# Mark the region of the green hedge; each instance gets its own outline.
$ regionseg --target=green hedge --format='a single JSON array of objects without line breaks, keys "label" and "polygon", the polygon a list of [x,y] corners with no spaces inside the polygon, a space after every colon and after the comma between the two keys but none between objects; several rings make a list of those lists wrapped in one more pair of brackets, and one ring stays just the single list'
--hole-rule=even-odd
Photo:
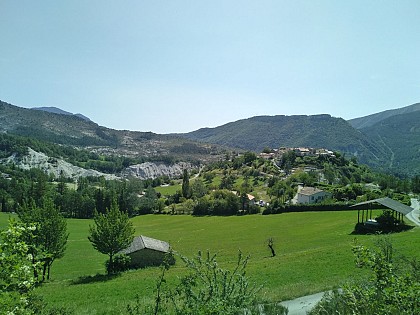
[{"label": "green hedge", "polygon": [[345,203],[335,203],[333,204],[309,204],[287,205],[281,205],[275,206],[277,205],[267,207],[263,212],[262,215],[275,214],[286,213],[299,212],[322,211],[341,211],[356,210],[355,208],[351,208],[351,204]]}]

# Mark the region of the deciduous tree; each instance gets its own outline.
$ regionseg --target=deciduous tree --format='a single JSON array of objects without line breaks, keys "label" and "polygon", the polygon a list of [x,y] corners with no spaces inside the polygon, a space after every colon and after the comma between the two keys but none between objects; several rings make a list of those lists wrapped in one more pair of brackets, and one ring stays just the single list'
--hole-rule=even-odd
[{"label": "deciduous tree", "polygon": [[19,212],[19,216],[22,221],[27,224],[35,224],[34,237],[27,243],[32,246],[38,250],[32,252],[34,262],[39,262],[42,267],[42,280],[49,279],[51,267],[55,260],[64,256],[68,237],[66,220],[55,206],[51,199],[44,199],[42,202],[42,206],[38,207],[32,200],[29,205],[24,205]]},{"label": "deciduous tree", "polygon": [[89,227],[89,233],[88,240],[92,243],[93,247],[101,253],[109,256],[109,266],[111,266],[108,271],[112,270],[114,256],[120,251],[128,247],[134,238],[134,228],[127,214],[120,211],[115,200],[112,203],[111,208],[107,210],[105,214],[95,213],[94,220],[95,225]]},{"label": "deciduous tree", "polygon": [[0,314],[34,314],[31,301],[33,289],[35,288],[36,280],[33,276],[32,268],[33,266],[29,253],[30,247],[24,240],[31,236],[36,229],[35,225],[27,225],[21,222],[10,220],[8,229],[0,232]]}]

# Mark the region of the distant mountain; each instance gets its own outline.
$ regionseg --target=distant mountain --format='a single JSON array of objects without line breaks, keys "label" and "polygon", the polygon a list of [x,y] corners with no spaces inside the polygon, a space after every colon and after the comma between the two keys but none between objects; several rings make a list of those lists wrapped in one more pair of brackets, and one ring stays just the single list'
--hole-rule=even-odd
[{"label": "distant mountain", "polygon": [[214,128],[205,128],[185,134],[171,135],[161,135],[152,133],[110,129],[57,108],[31,109],[19,107],[0,101],[0,132],[24,136],[60,144],[83,147],[100,154],[112,154],[133,157],[161,158],[171,160],[189,161],[194,160],[206,161],[217,160],[227,148],[233,148],[260,152],[266,147],[274,148],[285,147],[305,147],[324,148],[341,152],[349,156],[356,156],[361,162],[382,170],[407,175],[420,174],[420,125],[420,103],[395,110],[387,111],[347,121],[327,115],[259,116],[233,122]]},{"label": "distant mountain", "polygon": [[382,120],[371,126],[359,129],[372,140],[383,145],[389,153],[389,158],[385,160],[381,168],[384,170],[393,172],[398,174],[410,176],[420,174],[420,111],[408,111],[407,113],[394,115]]},{"label": "distant mountain", "polygon": [[233,122],[214,128],[205,128],[182,135],[189,139],[233,147],[260,152],[266,147],[274,148],[283,147],[296,147],[303,146],[307,147],[324,148],[340,151],[344,153],[357,156],[361,162],[368,163],[372,165],[381,164],[390,152],[382,145],[370,139],[363,133],[354,128],[342,118],[335,118],[328,115],[322,115],[306,116],[302,115],[294,116],[258,116]]},{"label": "distant mountain", "polygon": [[115,130],[101,126],[89,120],[84,119],[72,114],[63,114],[61,110],[57,109],[42,110],[38,109],[29,109],[16,106],[0,101],[0,132],[29,137],[59,144],[89,148],[102,154],[116,154],[126,156],[135,156],[177,159],[186,160],[203,160],[214,159],[223,149],[214,145],[198,143],[172,135],[161,135],[148,132],[142,132],[123,130]]},{"label": "distant mountain", "polygon": [[377,113],[362,117],[349,120],[348,121],[354,128],[358,129],[367,128],[372,126],[378,123],[383,120],[396,115],[410,113],[420,111],[420,102],[412,105],[404,107],[397,109],[389,110]]},{"label": "distant mountain", "polygon": [[92,121],[89,118],[79,113],[75,114],[68,112],[56,107],[34,107],[31,109],[44,111],[57,114],[68,115],[73,115],[88,121]]}]

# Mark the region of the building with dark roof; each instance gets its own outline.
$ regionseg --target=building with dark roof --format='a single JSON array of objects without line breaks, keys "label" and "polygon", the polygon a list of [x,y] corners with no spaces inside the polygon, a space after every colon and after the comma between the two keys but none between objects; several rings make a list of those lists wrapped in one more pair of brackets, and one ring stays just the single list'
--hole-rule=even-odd
[{"label": "building with dark roof", "polygon": [[173,257],[169,243],[142,235],[134,238],[130,246],[120,252],[120,254],[125,254],[131,258],[130,268],[139,268],[151,266],[157,266],[163,264],[166,258],[168,263],[173,264],[175,261]]},{"label": "building with dark roof", "polygon": [[[397,215],[398,219],[402,220],[404,216],[411,212],[413,209],[410,207],[392,199],[388,197],[383,197],[385,198],[380,198],[368,201],[363,202],[353,205],[353,207],[360,209],[364,212],[363,206],[366,206],[374,204],[378,204],[383,206],[394,211]],[[363,212],[361,220],[359,214],[358,222],[364,222],[365,219],[367,219],[367,214],[365,218],[364,214]],[[370,211],[370,218],[368,219],[372,219],[371,214],[372,208],[366,210],[366,211]]]},{"label": "building with dark roof", "polygon": [[359,203],[352,206],[358,210],[358,222],[356,226],[356,230],[362,227],[369,229],[378,230],[390,229],[390,227],[385,225],[379,221],[380,217],[376,218],[373,217],[373,210],[378,209],[384,208],[389,209],[392,213],[392,227],[394,231],[397,226],[400,230],[404,230],[405,225],[404,221],[404,217],[408,215],[414,209],[410,207],[388,197],[384,197]]}]

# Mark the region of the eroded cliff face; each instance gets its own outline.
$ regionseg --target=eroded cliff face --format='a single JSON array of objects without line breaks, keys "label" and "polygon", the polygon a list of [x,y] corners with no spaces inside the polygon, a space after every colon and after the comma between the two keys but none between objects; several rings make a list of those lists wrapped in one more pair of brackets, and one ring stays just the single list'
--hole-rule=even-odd
[{"label": "eroded cliff face", "polygon": [[163,163],[158,163],[146,162],[139,164],[130,166],[123,171],[123,176],[133,176],[143,180],[151,178],[153,179],[162,176],[167,176],[170,178],[177,178],[183,175],[182,174],[184,169],[190,169],[194,168],[191,163],[181,162],[176,163],[172,165],[168,165]]},{"label": "eroded cliff face", "polygon": [[30,170],[28,169],[36,168],[40,169],[47,174],[52,175],[58,178],[61,174],[65,177],[76,179],[81,177],[85,177],[90,176],[99,177],[103,176],[107,180],[117,179],[120,177],[113,174],[107,174],[94,170],[81,168],[63,160],[64,159],[59,159],[50,157],[43,153],[38,152],[30,148],[28,150],[28,155],[18,158],[14,154],[5,160],[6,163],[14,163],[18,168]]},{"label": "eroded cliff face", "polygon": [[148,179],[153,179],[162,176],[167,176],[170,178],[178,178],[182,176],[184,168],[189,170],[195,167],[190,163],[180,162],[170,165],[163,163],[157,163],[147,162],[130,166],[124,170],[121,174],[106,174],[95,170],[82,168],[74,165],[64,160],[50,157],[43,153],[38,152],[28,147],[28,154],[19,158],[13,155],[1,162],[6,163],[13,163],[18,167],[24,169],[38,168],[47,174],[51,175],[51,174],[58,178],[61,174],[66,177],[76,179],[89,176],[99,177],[103,177],[108,180],[112,180],[132,176],[143,180]]}]

